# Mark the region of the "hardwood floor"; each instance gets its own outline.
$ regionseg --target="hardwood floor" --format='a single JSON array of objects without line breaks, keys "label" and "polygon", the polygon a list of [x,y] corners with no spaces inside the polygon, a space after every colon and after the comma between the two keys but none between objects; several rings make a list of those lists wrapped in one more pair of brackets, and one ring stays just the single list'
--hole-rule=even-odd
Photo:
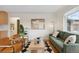
[{"label": "hardwood floor", "polygon": [[58,49],[57,51],[56,49],[49,40],[49,39],[45,41],[48,45],[50,48],[51,46],[51,49],[55,52],[53,53],[58,53]]}]

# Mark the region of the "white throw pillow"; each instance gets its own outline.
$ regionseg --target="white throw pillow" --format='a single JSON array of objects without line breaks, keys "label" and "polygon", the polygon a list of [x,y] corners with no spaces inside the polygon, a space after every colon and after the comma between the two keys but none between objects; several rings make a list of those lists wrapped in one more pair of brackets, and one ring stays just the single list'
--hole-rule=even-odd
[{"label": "white throw pillow", "polygon": [[71,35],[65,40],[64,44],[72,44],[76,42],[76,35]]},{"label": "white throw pillow", "polygon": [[59,32],[55,32],[54,34],[53,32],[53,36],[57,37],[57,36]]}]

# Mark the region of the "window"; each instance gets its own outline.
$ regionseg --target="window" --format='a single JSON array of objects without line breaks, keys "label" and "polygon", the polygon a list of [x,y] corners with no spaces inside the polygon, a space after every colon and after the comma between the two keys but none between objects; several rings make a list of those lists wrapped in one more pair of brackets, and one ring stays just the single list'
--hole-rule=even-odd
[{"label": "window", "polygon": [[67,30],[73,32],[79,32],[79,11],[77,12],[76,12],[68,16],[67,23]]}]

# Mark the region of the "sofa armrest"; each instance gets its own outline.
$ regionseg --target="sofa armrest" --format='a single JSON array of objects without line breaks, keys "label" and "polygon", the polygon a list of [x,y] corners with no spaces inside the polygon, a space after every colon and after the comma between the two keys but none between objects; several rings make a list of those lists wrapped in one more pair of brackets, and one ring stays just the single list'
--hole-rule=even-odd
[{"label": "sofa armrest", "polygon": [[79,53],[79,44],[77,43],[73,44],[64,44],[63,47],[63,52],[68,53]]}]

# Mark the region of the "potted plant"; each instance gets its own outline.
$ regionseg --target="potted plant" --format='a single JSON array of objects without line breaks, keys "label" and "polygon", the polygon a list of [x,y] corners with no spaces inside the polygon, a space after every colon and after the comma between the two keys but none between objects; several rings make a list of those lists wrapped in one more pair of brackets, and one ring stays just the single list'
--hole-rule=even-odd
[{"label": "potted plant", "polygon": [[22,24],[20,24],[20,27],[19,34],[21,38],[24,38],[25,32],[24,33],[24,28]]}]

